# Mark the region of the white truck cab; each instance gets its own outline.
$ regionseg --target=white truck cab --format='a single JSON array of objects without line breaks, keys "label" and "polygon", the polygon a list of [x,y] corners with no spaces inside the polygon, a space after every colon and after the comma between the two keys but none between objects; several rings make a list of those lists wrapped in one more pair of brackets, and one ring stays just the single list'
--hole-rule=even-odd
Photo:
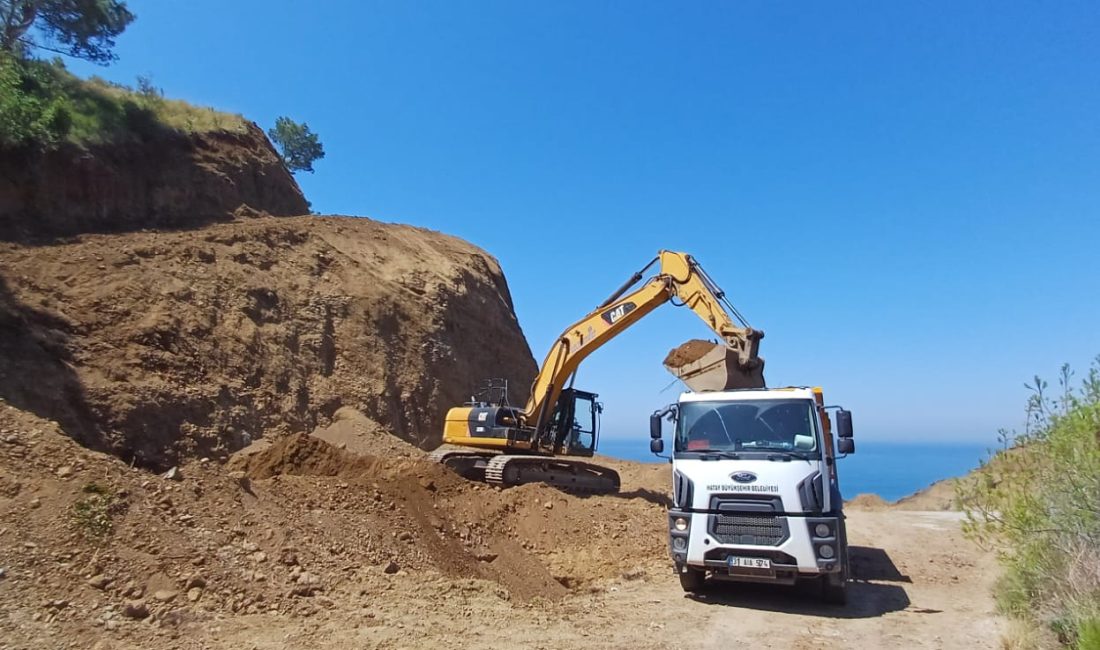
[{"label": "white truck cab", "polygon": [[849,563],[845,525],[837,473],[837,450],[842,456],[854,452],[850,411],[838,410],[836,447],[820,388],[751,389],[681,394],[679,401],[651,416],[651,450],[657,455],[663,453],[662,420],[667,417],[676,425],[672,440],[673,500],[668,514],[671,556],[685,592],[702,590],[706,579],[793,584],[800,580],[819,580],[824,600],[840,604],[846,602]]}]

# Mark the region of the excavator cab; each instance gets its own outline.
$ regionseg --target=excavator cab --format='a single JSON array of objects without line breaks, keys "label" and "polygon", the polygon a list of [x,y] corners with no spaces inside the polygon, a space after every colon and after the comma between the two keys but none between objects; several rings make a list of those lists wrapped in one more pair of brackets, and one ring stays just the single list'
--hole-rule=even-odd
[{"label": "excavator cab", "polygon": [[599,415],[602,411],[602,404],[597,401],[598,395],[594,393],[568,388],[562,391],[549,422],[545,439],[552,441],[555,453],[574,456],[592,456],[596,448],[598,439]]}]

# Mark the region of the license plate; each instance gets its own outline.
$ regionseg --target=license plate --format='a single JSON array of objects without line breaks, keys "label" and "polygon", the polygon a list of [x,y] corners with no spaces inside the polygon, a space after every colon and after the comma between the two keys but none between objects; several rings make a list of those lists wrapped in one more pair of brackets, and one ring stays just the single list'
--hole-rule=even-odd
[{"label": "license plate", "polygon": [[729,569],[740,568],[758,569],[771,570],[771,563],[770,559],[764,558],[738,557],[729,556],[727,559]]}]

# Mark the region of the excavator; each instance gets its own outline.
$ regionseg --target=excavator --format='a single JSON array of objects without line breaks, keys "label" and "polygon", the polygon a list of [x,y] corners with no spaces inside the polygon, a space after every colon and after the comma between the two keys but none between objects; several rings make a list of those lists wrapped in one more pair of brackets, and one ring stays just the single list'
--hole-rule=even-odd
[{"label": "excavator", "polygon": [[[579,364],[593,352],[665,303],[688,307],[719,336],[719,344],[692,341],[671,352],[664,366],[695,391],[764,387],[763,359],[757,355],[763,332],[752,328],[726,299],[724,293],[691,255],[663,250],[590,313],[565,329],[549,350],[532,385],[530,397],[523,409],[508,404],[506,380],[491,380],[466,405],[449,409],[444,423],[443,444],[431,457],[468,479],[503,486],[539,482],[572,492],[611,493],[619,491],[620,479],[615,470],[567,458],[592,456],[596,451],[601,405],[597,394],[576,389],[572,386]],[[646,273],[656,264],[656,273],[639,286]]]}]

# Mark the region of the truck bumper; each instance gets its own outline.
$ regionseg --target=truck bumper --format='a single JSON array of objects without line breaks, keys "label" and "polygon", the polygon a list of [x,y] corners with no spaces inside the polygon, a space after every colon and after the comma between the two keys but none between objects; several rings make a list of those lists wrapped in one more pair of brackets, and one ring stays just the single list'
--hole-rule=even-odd
[{"label": "truck bumper", "polygon": [[[678,571],[688,567],[709,570],[714,578],[742,581],[791,584],[800,579],[842,572],[846,554],[842,516],[805,516],[785,515],[775,518],[782,524],[783,538],[769,545],[732,543],[728,535],[725,539],[713,533],[713,513],[669,510],[670,552]],[[767,558],[771,565],[769,569],[730,568],[729,557]],[[686,521],[686,528],[680,531],[677,526],[678,521],[682,527]]]}]

